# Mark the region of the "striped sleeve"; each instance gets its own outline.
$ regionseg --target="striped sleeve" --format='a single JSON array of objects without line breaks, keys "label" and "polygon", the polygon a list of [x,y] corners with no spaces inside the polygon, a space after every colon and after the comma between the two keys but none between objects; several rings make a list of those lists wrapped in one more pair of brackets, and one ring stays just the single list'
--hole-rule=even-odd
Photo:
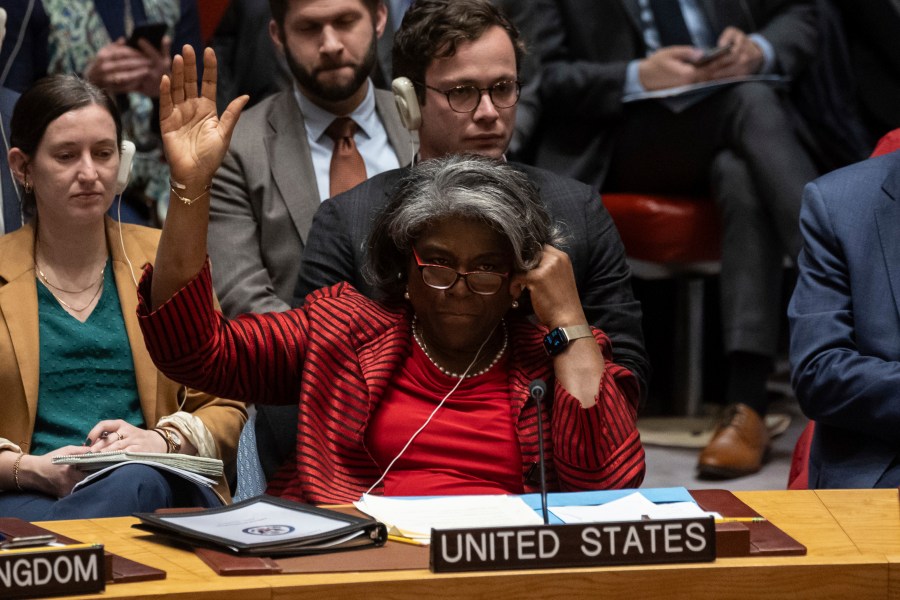
[{"label": "striped sleeve", "polygon": [[613,489],[638,487],[643,480],[645,469],[644,452],[636,425],[637,409],[640,392],[638,380],[631,371],[611,361],[608,338],[600,332],[595,332],[606,360],[606,368],[601,380],[596,405],[586,409],[557,382],[552,417],[556,467],[561,490]]},{"label": "striped sleeve", "polygon": [[244,315],[230,321],[214,308],[209,264],[208,260],[197,276],[158,309],[151,312],[149,302],[153,268],[147,266],[139,287],[138,317],[148,350],[156,366],[171,379],[195,389],[221,397],[260,403],[295,403],[298,396],[306,328],[306,321],[301,311]]}]

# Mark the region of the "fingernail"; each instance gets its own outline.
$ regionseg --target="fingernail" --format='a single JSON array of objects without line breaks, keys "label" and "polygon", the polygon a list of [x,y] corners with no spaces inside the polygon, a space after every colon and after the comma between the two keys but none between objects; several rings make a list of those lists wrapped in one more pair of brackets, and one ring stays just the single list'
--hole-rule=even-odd
[{"label": "fingernail", "polygon": [[91,439],[88,436],[85,441],[83,445],[85,446],[89,446],[93,443]]}]

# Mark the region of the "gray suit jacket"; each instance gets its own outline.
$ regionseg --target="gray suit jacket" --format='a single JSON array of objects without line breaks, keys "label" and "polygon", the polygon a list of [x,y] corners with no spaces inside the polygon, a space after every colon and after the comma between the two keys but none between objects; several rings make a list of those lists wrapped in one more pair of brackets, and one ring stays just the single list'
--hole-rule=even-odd
[{"label": "gray suit jacket", "polygon": [[[231,316],[245,312],[283,311],[289,308],[312,219],[320,203],[303,117],[291,90],[271,96],[243,114],[235,130],[229,150],[213,181],[208,250],[211,258],[214,285],[225,314]],[[401,125],[391,93],[375,90],[376,108],[401,164],[408,164],[412,158],[408,131]]]},{"label": "gray suit jacket", "polygon": [[[900,168],[900,150],[832,172],[810,183],[805,189],[800,220],[805,245],[798,260],[799,276],[788,310],[791,328],[790,353],[793,386],[804,413],[816,422],[809,463],[809,488],[864,488],[899,484],[895,464],[900,456],[900,353]],[[879,482],[881,477],[892,470],[894,478]]]}]

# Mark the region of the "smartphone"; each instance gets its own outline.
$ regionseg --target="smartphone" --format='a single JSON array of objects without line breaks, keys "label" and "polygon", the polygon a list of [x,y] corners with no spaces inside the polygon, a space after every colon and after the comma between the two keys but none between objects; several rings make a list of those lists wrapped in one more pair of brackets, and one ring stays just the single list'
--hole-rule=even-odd
[{"label": "smartphone", "polygon": [[712,62],[721,56],[729,52],[733,45],[730,43],[725,45],[705,50],[703,55],[693,63],[696,66],[703,66]]},{"label": "smartphone", "polygon": [[131,35],[127,40],[126,44],[139,50],[138,40],[145,39],[154,47],[158,50],[161,49],[162,40],[167,30],[167,25],[164,23],[150,23],[141,25],[135,27]]}]

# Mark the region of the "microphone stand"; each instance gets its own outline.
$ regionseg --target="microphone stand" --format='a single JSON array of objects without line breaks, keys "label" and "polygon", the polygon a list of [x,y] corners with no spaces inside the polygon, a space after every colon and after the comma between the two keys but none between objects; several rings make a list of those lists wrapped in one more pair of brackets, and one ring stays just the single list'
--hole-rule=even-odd
[{"label": "microphone stand", "polygon": [[547,491],[545,473],[544,440],[542,421],[542,400],[546,392],[546,383],[541,379],[536,379],[529,386],[530,395],[534,398],[537,411],[537,419],[539,454],[539,477],[541,501],[542,514],[545,525],[549,525],[549,517],[547,503]]}]

